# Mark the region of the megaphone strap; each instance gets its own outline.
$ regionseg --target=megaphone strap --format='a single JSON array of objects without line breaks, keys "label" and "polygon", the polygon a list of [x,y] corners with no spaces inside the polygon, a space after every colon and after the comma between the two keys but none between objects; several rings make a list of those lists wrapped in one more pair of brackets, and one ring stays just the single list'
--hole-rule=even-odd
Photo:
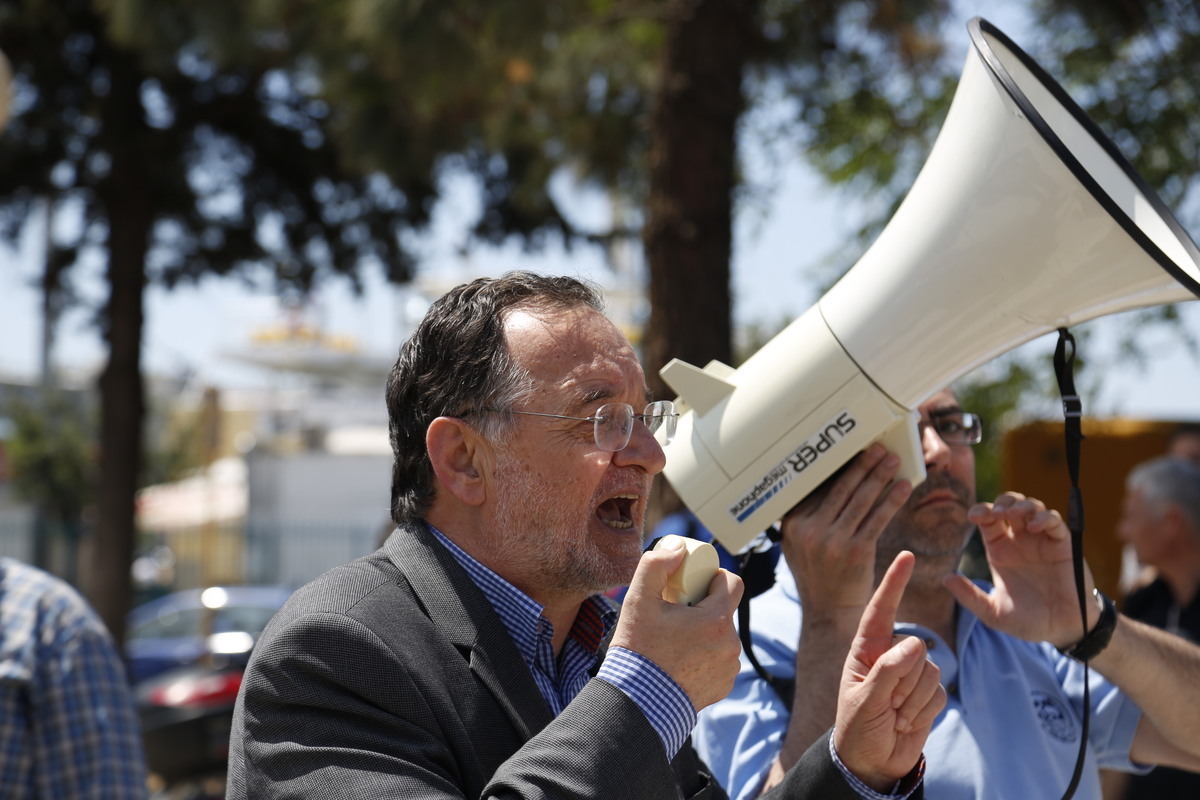
[{"label": "megaphone strap", "polygon": [[[1081,428],[1082,406],[1073,381],[1073,368],[1076,351],[1075,339],[1066,328],[1058,328],[1059,336],[1054,355],[1054,366],[1064,411],[1065,453],[1071,485],[1069,493],[1067,523],[1071,535],[1073,567],[1084,638],[1088,633],[1083,551],[1084,513],[1079,478],[1081,442],[1084,438]],[[1074,794],[1081,780],[1087,748],[1090,713],[1089,666],[1084,661],[1084,689],[1080,746],[1071,781],[1062,799],[1069,800]]]},{"label": "megaphone strap", "polygon": [[795,690],[796,678],[789,679],[774,675],[765,669],[756,656],[750,632],[750,594],[745,592],[738,606],[738,623],[739,635],[745,655],[757,674],[774,690],[790,714],[792,709]]}]

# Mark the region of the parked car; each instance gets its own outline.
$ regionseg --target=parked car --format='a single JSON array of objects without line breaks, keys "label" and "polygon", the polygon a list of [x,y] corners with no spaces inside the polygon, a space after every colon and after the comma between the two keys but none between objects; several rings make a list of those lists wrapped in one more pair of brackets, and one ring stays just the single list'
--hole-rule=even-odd
[{"label": "parked car", "polygon": [[165,791],[156,797],[173,798],[186,796],[190,800],[223,796],[233,712],[245,668],[244,664],[199,663],[163,672],[135,685],[134,695],[142,731],[144,753],[149,770]]},{"label": "parked car", "polygon": [[270,619],[291,593],[289,589],[270,586],[229,586],[179,591],[148,602],[132,610],[127,618],[125,652],[131,683],[136,684],[162,672],[212,658],[227,663],[245,662],[254,641]]},{"label": "parked car", "polygon": [[249,654],[262,629],[290,594],[290,590],[276,587],[230,587],[177,592],[144,604],[131,612],[127,626],[126,655],[134,685],[134,695],[141,723],[146,760],[150,771],[164,784],[164,791],[155,797],[187,797],[193,799],[222,796],[233,709]]}]

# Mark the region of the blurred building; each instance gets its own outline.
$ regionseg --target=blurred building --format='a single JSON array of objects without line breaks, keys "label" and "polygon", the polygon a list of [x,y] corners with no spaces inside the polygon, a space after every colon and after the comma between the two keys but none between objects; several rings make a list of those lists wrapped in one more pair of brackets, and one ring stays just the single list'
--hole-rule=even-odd
[{"label": "blurred building", "polygon": [[313,327],[291,323],[252,331],[245,345],[225,355],[273,374],[267,388],[224,390],[199,386],[177,393],[160,435],[170,437],[169,430],[189,431],[200,450],[194,460],[203,466],[182,479],[148,487],[138,494],[138,519],[144,542],[141,579],[169,580],[173,589],[226,583],[300,585],[332,566],[373,551],[387,516],[390,467],[383,388],[391,362],[363,355],[349,338],[331,336]]}]

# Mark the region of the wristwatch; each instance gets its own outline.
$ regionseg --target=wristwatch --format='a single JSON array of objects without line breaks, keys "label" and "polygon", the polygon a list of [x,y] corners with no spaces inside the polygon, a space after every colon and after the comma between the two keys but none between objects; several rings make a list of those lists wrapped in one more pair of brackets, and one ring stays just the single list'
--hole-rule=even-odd
[{"label": "wristwatch", "polygon": [[1086,635],[1073,645],[1067,648],[1058,648],[1063,654],[1082,662],[1087,662],[1103,651],[1110,641],[1116,626],[1118,616],[1115,604],[1111,599],[1097,589],[1093,588],[1093,595],[1101,611],[1098,621]]}]

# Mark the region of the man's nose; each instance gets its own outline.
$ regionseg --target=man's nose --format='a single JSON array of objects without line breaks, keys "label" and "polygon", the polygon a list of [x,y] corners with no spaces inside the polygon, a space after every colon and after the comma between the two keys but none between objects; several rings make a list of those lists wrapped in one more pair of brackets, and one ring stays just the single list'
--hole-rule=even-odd
[{"label": "man's nose", "polygon": [[923,421],[920,426],[921,438],[924,459],[927,471],[949,469],[952,453],[950,446],[945,442],[937,431],[935,425]]},{"label": "man's nose", "polygon": [[639,421],[635,421],[628,446],[614,453],[614,462],[624,465],[635,465],[643,467],[650,475],[659,474],[665,467],[665,453],[662,447],[646,425]]}]

